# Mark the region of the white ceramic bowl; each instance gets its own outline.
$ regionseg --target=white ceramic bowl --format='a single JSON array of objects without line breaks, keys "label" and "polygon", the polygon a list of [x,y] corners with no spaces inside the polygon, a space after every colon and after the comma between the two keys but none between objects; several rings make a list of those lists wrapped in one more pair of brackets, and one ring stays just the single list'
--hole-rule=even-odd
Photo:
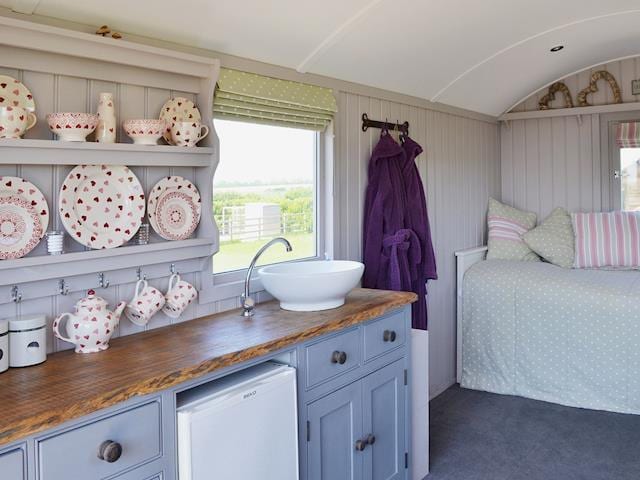
[{"label": "white ceramic bowl", "polygon": [[358,284],[364,271],[364,265],[358,262],[350,261],[305,261],[270,265],[259,269],[259,274],[264,287],[269,293],[279,300],[282,309],[296,311],[318,311],[341,307],[345,302],[345,296]]},{"label": "white ceramic bowl", "polygon": [[134,144],[149,145],[157,145],[158,138],[161,138],[166,128],[166,123],[164,120],[154,119],[132,119],[123,122],[123,128],[128,136],[132,139]]},{"label": "white ceramic bowl", "polygon": [[74,112],[60,112],[46,115],[49,128],[52,132],[58,135],[59,140],[77,142],[85,142],[87,136],[96,129],[98,121],[98,117],[94,114]]}]

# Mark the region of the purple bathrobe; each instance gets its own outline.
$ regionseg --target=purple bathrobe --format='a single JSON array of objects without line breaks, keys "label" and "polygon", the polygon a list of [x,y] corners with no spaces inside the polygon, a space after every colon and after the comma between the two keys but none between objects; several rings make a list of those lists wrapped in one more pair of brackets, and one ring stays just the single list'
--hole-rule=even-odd
[{"label": "purple bathrobe", "polygon": [[426,294],[426,280],[437,278],[435,259],[432,245],[424,191],[417,167],[414,160],[422,152],[422,148],[408,137],[401,147],[387,132],[383,131],[380,140],[373,151],[369,165],[368,182],[365,200],[363,239],[363,252],[365,267],[363,286],[369,288],[412,291],[418,294],[418,301],[412,306],[412,327],[422,329],[427,329]]}]

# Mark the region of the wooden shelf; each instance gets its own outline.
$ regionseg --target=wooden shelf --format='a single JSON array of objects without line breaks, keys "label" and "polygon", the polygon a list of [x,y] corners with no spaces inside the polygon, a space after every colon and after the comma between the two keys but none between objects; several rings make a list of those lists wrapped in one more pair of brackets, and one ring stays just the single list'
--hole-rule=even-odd
[{"label": "wooden shelf", "polygon": [[140,166],[146,167],[163,166],[207,167],[211,165],[214,148],[210,147],[199,147],[187,148],[165,145],[139,145],[128,143],[107,144],[91,142],[68,142],[53,140],[27,139],[1,139],[0,144],[0,164],[47,165],[69,165],[90,164]]},{"label": "wooden shelf", "polygon": [[112,249],[93,250],[67,253],[53,256],[43,255],[0,261],[0,286],[12,285],[26,282],[64,277],[66,272],[72,271],[73,275],[77,275],[128,268],[132,265],[150,265],[160,263],[166,263],[169,257],[172,262],[197,258],[207,258],[217,252],[217,241],[207,238],[203,239],[190,239],[179,241],[165,241],[143,245],[124,246]]},{"label": "wooden shelf", "polygon": [[501,115],[497,120],[504,121],[549,118],[567,116],[576,116],[596,114],[606,113],[610,113],[640,110],[640,102],[630,102],[628,103],[602,105],[581,107],[541,110],[524,112],[514,112]]}]

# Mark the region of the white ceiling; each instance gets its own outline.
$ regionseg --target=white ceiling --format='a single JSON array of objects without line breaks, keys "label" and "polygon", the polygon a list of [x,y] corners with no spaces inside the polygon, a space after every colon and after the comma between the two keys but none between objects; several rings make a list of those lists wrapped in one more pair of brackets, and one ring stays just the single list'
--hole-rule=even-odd
[{"label": "white ceiling", "polygon": [[[117,30],[208,49],[403,93],[492,115],[499,115],[540,87],[575,71],[613,59],[640,53],[640,0],[360,0],[153,0],[0,0],[0,5],[21,11],[93,25],[108,24]],[[548,49],[557,44],[566,45],[562,51],[552,54]]]}]

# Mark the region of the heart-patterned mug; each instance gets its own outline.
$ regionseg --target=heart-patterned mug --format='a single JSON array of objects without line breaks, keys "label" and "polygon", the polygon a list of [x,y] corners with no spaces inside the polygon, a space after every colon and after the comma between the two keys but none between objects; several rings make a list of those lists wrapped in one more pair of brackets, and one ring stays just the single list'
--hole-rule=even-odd
[{"label": "heart-patterned mug", "polygon": [[23,108],[14,106],[4,106],[0,108],[0,138],[21,138],[27,130],[31,129],[37,122],[37,118],[35,114]]},{"label": "heart-patterned mug", "polygon": [[165,297],[162,292],[154,287],[150,286],[146,280],[142,279],[137,282],[134,297],[127,305],[125,309],[125,316],[133,323],[140,326],[146,325],[154,314],[165,306]]},{"label": "heart-patterned mug", "polygon": [[172,141],[175,146],[194,147],[201,140],[207,136],[209,132],[209,128],[201,123],[196,121],[197,122],[173,122],[169,128]]},{"label": "heart-patterned mug", "polygon": [[180,278],[179,274],[175,273],[170,277],[168,290],[165,296],[166,302],[162,310],[166,315],[172,318],[178,318],[186,309],[191,302],[197,298],[198,294],[197,290],[194,286]]}]

